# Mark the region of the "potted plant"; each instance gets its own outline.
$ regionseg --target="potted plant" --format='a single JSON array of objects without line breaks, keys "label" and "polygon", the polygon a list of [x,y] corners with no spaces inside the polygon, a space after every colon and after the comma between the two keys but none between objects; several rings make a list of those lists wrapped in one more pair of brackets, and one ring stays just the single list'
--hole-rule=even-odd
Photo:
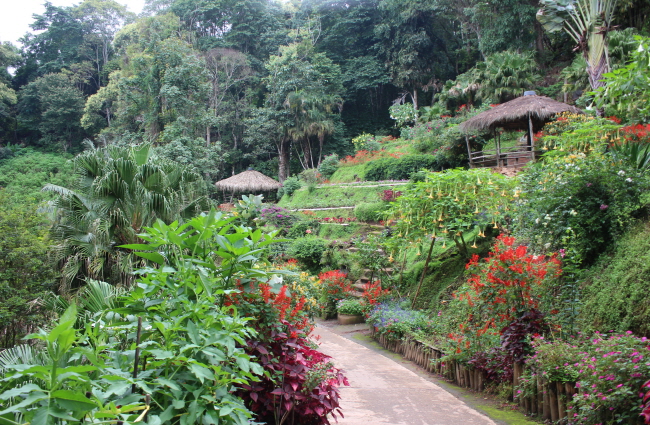
[{"label": "potted plant", "polygon": [[347,325],[352,324],[363,323],[364,319],[363,314],[364,306],[360,300],[354,299],[344,299],[339,301],[337,305],[337,320],[340,325]]}]

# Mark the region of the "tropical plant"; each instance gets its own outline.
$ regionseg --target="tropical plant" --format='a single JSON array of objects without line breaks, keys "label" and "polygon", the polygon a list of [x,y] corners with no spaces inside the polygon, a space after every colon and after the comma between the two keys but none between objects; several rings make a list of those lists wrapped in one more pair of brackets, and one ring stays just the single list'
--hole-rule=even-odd
[{"label": "tropical plant", "polygon": [[477,99],[487,103],[499,103],[509,100],[522,94],[524,90],[532,87],[538,77],[538,69],[532,53],[519,53],[511,51],[505,51],[490,55],[482,62],[477,63],[475,67],[457,77],[455,81],[450,81],[446,83],[445,87],[438,97],[443,103],[453,99],[461,100],[472,107]]},{"label": "tropical plant", "polygon": [[650,115],[649,99],[650,83],[648,76],[650,69],[650,38],[638,36],[634,37],[638,44],[638,49],[632,53],[629,62],[625,66],[602,75],[604,87],[599,87],[595,94],[596,104],[609,110],[628,121],[635,122],[647,122]]},{"label": "tropical plant", "polygon": [[250,414],[241,399],[233,394],[235,385],[246,385],[258,379],[253,374],[262,374],[262,368],[250,358],[243,348],[256,334],[231,305],[227,305],[228,296],[238,292],[238,284],[247,287],[253,282],[267,282],[271,276],[263,269],[253,267],[261,262],[266,247],[273,242],[274,235],[244,227],[236,226],[234,217],[211,210],[180,225],[176,222],[167,225],[159,220],[141,236],[148,244],[129,244],[121,248],[138,250],[135,254],[156,264],[154,268],[145,268],[140,271],[137,286],[123,298],[124,306],[112,310],[121,316],[111,324],[133,349],[139,348],[139,358],[143,365],[141,388],[151,396],[153,406],[148,418],[159,423],[190,424],[200,422],[213,423],[244,424],[249,422]]},{"label": "tropical plant", "polygon": [[406,239],[410,243],[421,243],[425,241],[430,244],[424,268],[413,301],[415,303],[426,272],[436,240],[442,240],[444,249],[447,241],[453,241],[466,256],[469,248],[464,236],[468,231],[475,230],[474,245],[478,237],[484,237],[488,227],[498,229],[505,221],[513,199],[519,196],[519,191],[516,187],[517,181],[492,172],[487,169],[478,169],[464,170],[456,169],[438,173],[427,173],[426,181],[416,183],[406,188],[401,196],[394,201],[386,216],[397,221],[394,233],[394,237]]},{"label": "tropical plant", "polygon": [[95,423],[106,423],[118,420],[129,422],[142,420],[149,409],[148,405],[143,396],[125,393],[132,381],[129,374],[111,366],[112,361],[119,359],[116,342],[109,342],[101,327],[88,326],[83,333],[73,327],[77,319],[77,311],[74,304],[67,308],[50,332],[43,330],[28,337],[42,342],[42,349],[24,345],[14,347],[2,353],[0,360],[0,373],[4,379],[0,387],[3,391],[0,395],[3,422],[8,424],[33,423],[57,425],[83,421],[88,417]]},{"label": "tropical plant", "polygon": [[74,161],[78,174],[78,181],[70,188],[47,184],[43,190],[56,192],[59,196],[55,202],[56,220],[51,232],[52,238],[55,243],[54,258],[59,262],[62,272],[61,288],[65,293],[70,287],[79,285],[85,277],[128,286],[132,281],[131,271],[135,262],[132,254],[115,246],[121,244],[136,243],[140,240],[138,235],[144,227],[153,224],[158,218],[169,224],[175,220],[189,217],[206,208],[208,204],[201,176],[185,167],[173,162],[156,157],[150,144],[130,147],[110,147],[102,149],[91,149],[77,156]]},{"label": "tropical plant", "polygon": [[576,49],[582,53],[587,65],[587,72],[591,87],[595,90],[605,85],[603,75],[611,70],[609,59],[607,41],[607,33],[613,30],[612,23],[617,0],[540,0],[541,8],[536,17],[548,32],[566,31],[576,44]]},{"label": "tropical plant", "polygon": [[235,210],[233,213],[239,220],[241,225],[252,227],[256,227],[256,220],[260,216],[263,204],[263,195],[242,195],[242,199],[238,200],[235,206]]}]

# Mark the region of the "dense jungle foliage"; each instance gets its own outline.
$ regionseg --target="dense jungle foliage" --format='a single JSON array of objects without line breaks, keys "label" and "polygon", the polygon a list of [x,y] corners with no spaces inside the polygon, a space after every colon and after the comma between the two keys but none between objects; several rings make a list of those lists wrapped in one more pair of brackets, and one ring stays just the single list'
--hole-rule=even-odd
[{"label": "dense jungle foliage", "polygon": [[[496,394],[530,394],[538,377],[584,388],[568,405],[570,424],[650,422],[650,312],[647,301],[650,188],[650,5],[644,0],[329,0],[149,0],[138,17],[114,0],[84,0],[75,6],[59,7],[46,2],[18,46],[0,42],[0,295],[0,423],[132,423],[166,424],[225,423],[327,424],[340,413],[339,388],[348,380],[308,337],[317,317],[362,313],[377,333],[390,339],[415,338],[440,347],[451,361],[482,371]],[[461,131],[459,124],[529,91],[579,106],[584,113],[557,114],[526,137],[527,131]],[[538,158],[516,173],[469,167],[468,150],[486,152],[497,147],[526,149],[534,141]],[[217,191],[213,183],[251,167],[284,183],[277,193],[236,195]],[[523,361],[531,370],[513,389],[514,365]]]}]

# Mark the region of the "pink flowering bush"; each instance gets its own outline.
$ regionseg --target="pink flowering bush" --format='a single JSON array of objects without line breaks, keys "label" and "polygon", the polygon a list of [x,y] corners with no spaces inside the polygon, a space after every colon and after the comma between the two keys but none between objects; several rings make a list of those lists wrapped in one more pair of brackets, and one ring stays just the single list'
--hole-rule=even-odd
[{"label": "pink flowering bush", "polygon": [[[634,423],[642,413],[645,394],[644,386],[650,377],[650,341],[646,338],[639,338],[628,332],[624,334],[596,334],[589,339],[576,339],[573,343],[557,342],[546,342],[540,338],[534,340],[535,354],[526,362],[536,374],[540,374],[549,381],[575,382],[578,392],[568,403],[568,424],[600,424]],[[520,389],[525,393],[525,387]]]}]

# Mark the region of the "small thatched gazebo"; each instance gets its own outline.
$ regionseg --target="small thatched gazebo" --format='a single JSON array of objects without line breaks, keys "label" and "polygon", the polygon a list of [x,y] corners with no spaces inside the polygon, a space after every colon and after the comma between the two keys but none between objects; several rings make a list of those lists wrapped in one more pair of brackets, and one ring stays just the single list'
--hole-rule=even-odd
[{"label": "small thatched gazebo", "polygon": [[230,192],[234,194],[236,192],[245,192],[252,193],[267,192],[278,189],[283,186],[281,183],[259,172],[249,168],[249,169],[236,175],[230,177],[219,181],[215,183],[215,186],[225,192]]},{"label": "small thatched gazebo", "polygon": [[[533,134],[538,131],[557,114],[567,112],[582,114],[582,110],[573,106],[559,102],[544,96],[539,96],[529,91],[523,96],[497,106],[477,115],[459,125],[459,129],[466,134],[475,131],[490,131],[496,133],[497,128],[513,131],[518,130],[527,130],[528,146],[523,149],[533,160],[535,154]],[[484,160],[490,156],[483,152],[471,152],[468,138],[466,137],[467,148],[470,159],[470,166],[474,165],[475,160]],[[500,139],[496,138],[496,165],[500,167],[502,159],[500,145]],[[522,149],[518,148],[520,154]]]}]

